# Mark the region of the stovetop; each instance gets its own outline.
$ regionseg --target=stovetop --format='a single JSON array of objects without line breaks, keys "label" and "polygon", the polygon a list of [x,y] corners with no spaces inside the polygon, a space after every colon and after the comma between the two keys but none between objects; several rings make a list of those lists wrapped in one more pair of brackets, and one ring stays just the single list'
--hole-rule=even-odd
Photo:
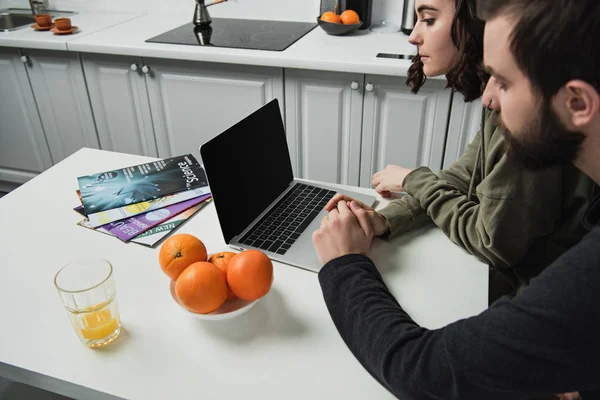
[{"label": "stovetop", "polygon": [[186,45],[193,45],[236,48],[277,51],[282,51],[316,27],[316,23],[258,20],[213,18],[209,27],[199,27],[191,23],[179,27],[145,41],[148,42]]}]

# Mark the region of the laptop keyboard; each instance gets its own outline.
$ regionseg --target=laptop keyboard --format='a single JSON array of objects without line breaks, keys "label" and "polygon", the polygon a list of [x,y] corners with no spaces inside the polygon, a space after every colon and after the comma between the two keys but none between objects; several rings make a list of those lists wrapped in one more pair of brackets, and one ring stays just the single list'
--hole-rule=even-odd
[{"label": "laptop keyboard", "polygon": [[324,207],[337,192],[304,184],[297,183],[288,194],[279,201],[276,206],[255,225],[239,242],[243,244],[282,255],[286,252]]}]

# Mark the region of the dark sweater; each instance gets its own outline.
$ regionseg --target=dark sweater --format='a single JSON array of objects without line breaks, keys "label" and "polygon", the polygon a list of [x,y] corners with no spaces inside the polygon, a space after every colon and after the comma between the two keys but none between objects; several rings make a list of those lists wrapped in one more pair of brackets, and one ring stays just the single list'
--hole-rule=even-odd
[{"label": "dark sweater", "polygon": [[[458,321],[440,329],[428,330],[417,325],[407,314],[388,290],[374,264],[369,258],[361,255],[348,255],[332,260],[321,269],[319,277],[325,300],[334,323],[348,347],[372,376],[401,400],[422,399],[483,399],[487,400],[527,399],[559,393],[579,391],[584,400],[600,399],[600,227],[595,227],[574,247],[559,258],[514,299],[502,298],[478,316]],[[600,211],[599,201],[587,216],[596,216]]]}]

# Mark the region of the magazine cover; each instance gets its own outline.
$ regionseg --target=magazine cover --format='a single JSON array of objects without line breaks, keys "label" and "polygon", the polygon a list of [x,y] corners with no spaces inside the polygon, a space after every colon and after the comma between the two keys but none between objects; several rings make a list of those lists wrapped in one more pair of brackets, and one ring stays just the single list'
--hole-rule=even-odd
[{"label": "magazine cover", "polygon": [[[97,227],[113,222],[118,221],[137,215],[155,210],[198,197],[203,195],[210,194],[210,190],[208,186],[198,189],[193,189],[169,195],[151,200],[122,207],[103,211],[95,213],[88,213],[87,216],[91,225]],[[84,212],[88,211],[84,207]]]},{"label": "magazine cover", "polygon": [[208,186],[205,172],[193,155],[189,154],[166,159],[86,176],[77,177],[81,199],[86,215],[123,207],[142,202],[166,196],[178,192],[201,188]]},{"label": "magazine cover", "polygon": [[119,221],[110,223],[101,227],[106,229],[112,234],[123,241],[128,241],[151,228],[161,223],[198,204],[211,197],[209,194],[192,199],[159,209],[152,211]]},{"label": "magazine cover", "polygon": [[[202,202],[173,217],[159,225],[152,228],[132,239],[129,242],[135,243],[150,247],[153,247],[163,239],[178,228],[201,209],[210,203],[212,199],[210,198]],[[114,236],[111,232],[101,227],[95,228],[89,224],[87,218],[78,222],[77,225],[106,234],[110,236]]]},{"label": "magazine cover", "polygon": [[151,247],[155,246],[167,236],[173,232],[181,226],[199,210],[210,203],[212,199],[207,199],[207,200],[166,221],[162,224],[154,227],[145,232],[130,241],[140,244]]}]

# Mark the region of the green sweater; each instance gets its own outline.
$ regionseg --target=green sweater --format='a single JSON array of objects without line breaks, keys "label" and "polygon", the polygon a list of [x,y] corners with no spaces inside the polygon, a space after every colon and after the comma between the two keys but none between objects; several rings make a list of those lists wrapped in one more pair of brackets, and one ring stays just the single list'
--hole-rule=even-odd
[{"label": "green sweater", "polygon": [[593,194],[594,186],[592,181],[571,165],[535,171],[526,170],[509,161],[504,152],[504,138],[497,126],[498,113],[486,111],[482,117],[483,139],[480,131],[458,161],[436,174],[426,167],[417,168],[404,178],[403,187],[407,194],[393,201],[379,212],[390,222],[390,238],[432,220],[454,242],[493,267],[499,268],[512,280],[516,287],[524,285],[566,250],[576,244],[585,233],[581,223]]}]

